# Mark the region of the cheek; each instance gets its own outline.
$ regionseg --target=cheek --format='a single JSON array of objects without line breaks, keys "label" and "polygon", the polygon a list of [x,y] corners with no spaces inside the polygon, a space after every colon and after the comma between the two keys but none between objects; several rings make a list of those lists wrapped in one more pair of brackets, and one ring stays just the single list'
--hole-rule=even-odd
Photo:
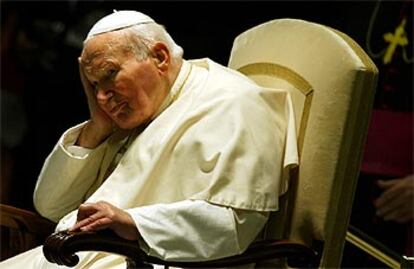
[{"label": "cheek", "polygon": [[152,110],[151,100],[147,93],[145,89],[144,91],[143,85],[136,83],[129,83],[128,85],[124,85],[125,87],[119,90],[120,99],[124,99],[127,101],[128,105],[127,113],[131,116],[135,118],[136,117],[142,117],[150,113],[150,110]]},{"label": "cheek", "polygon": [[128,94],[131,98],[131,102],[136,103],[143,105],[147,105],[154,100],[157,95],[157,90],[158,86],[157,82],[154,78],[150,77],[147,77],[143,78],[138,81],[131,81],[128,86]]},{"label": "cheek", "polygon": [[118,77],[116,85],[121,98],[125,98],[128,100],[129,110],[129,116],[140,118],[150,117],[154,113],[157,108],[157,96],[159,95],[160,79],[156,71],[151,65],[146,65],[145,68],[132,68],[128,70],[131,72],[123,72],[121,76]]}]

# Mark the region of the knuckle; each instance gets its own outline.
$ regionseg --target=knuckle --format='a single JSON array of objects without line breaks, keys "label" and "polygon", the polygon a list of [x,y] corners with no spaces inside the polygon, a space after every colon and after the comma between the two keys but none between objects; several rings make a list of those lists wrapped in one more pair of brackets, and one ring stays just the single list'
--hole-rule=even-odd
[{"label": "knuckle", "polygon": [[102,200],[101,200],[96,203],[101,206],[106,206],[107,204],[107,202]]},{"label": "knuckle", "polygon": [[110,210],[109,209],[107,216],[109,219],[113,220],[114,219],[116,215],[114,211]]}]

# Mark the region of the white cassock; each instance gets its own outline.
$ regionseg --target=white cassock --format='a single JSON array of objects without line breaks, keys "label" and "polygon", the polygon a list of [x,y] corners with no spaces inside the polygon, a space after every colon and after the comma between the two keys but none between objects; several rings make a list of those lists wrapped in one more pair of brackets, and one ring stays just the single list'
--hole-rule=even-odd
[{"label": "white cassock", "polygon": [[[135,222],[142,237],[141,246],[148,254],[168,260],[196,261],[214,259],[243,252],[257,236],[268,219],[269,212],[278,210],[278,197],[287,190],[287,168],[298,163],[294,117],[290,97],[286,91],[261,88],[245,77],[208,59],[185,61],[169,94],[158,112],[151,122],[143,131],[135,130],[131,132],[119,131],[93,150],[72,146],[84,124],[77,125],[65,132],[46,161],[37,182],[34,197],[35,205],[40,214],[58,223],[57,230],[67,229],[75,224],[78,206],[84,202],[106,201],[129,212]],[[47,263],[39,247],[0,263],[0,268],[65,268]],[[76,268],[125,268],[124,257],[95,252],[81,252],[81,260]]]}]

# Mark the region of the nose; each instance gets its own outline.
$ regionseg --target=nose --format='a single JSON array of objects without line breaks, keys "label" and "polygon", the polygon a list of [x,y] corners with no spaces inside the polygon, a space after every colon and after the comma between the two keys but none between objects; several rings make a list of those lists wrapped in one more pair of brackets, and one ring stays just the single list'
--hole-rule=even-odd
[{"label": "nose", "polygon": [[96,91],[96,96],[98,103],[102,104],[106,104],[114,94],[112,90],[108,90],[101,87]]}]

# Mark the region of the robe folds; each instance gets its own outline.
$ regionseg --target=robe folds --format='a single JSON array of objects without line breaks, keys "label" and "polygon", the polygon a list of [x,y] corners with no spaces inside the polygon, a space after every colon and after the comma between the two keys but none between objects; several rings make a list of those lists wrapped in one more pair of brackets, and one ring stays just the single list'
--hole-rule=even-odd
[{"label": "robe folds", "polygon": [[[47,159],[37,182],[34,197],[35,206],[42,215],[59,223],[56,229],[61,230],[71,227],[76,220],[77,208],[83,202],[95,202],[103,200],[130,212],[133,217],[134,209],[159,204],[169,204],[187,200],[202,201],[215,205],[244,211],[269,212],[278,210],[278,197],[286,191],[288,186],[287,168],[298,163],[295,127],[292,103],[288,92],[281,89],[268,89],[257,86],[254,82],[237,72],[220,65],[209,59],[184,61],[182,69],[169,95],[157,114],[145,128],[128,131],[118,131],[97,147],[84,156],[74,155],[67,147],[84,124],[73,127],[64,134]],[[114,160],[118,158],[116,165],[112,168]]]}]

